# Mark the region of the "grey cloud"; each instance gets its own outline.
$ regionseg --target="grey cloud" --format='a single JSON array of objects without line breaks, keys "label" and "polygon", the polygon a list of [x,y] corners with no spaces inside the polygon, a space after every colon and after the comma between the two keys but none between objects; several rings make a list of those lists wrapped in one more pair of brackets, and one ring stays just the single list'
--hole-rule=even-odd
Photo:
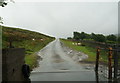
[{"label": "grey cloud", "polygon": [[117,3],[113,2],[83,2],[74,3],[76,2],[64,2],[59,3],[51,2],[50,3],[48,2],[44,3],[43,2],[39,3],[21,3],[9,4],[8,7],[3,8],[2,11],[2,16],[4,19],[4,23],[8,25],[20,26],[21,27],[32,30],[40,32],[54,36],[59,37],[65,37],[72,36],[72,32],[75,31],[83,31],[89,33],[93,32],[95,33],[99,33],[108,34],[115,33],[116,35],[118,28],[117,26],[118,24],[117,20],[118,21]]}]

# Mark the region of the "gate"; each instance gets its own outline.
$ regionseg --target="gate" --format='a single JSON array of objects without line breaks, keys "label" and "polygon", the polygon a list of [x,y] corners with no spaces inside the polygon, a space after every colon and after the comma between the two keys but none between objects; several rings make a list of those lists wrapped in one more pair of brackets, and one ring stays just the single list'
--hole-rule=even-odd
[{"label": "gate", "polygon": [[[97,75],[98,73],[97,78],[98,76],[97,80],[102,81],[116,81],[120,80],[120,52],[119,48],[120,50],[120,45],[114,45],[114,46],[107,48],[102,48],[98,47],[97,49],[96,58],[96,64],[95,69]],[[103,57],[102,55],[101,51],[102,52],[103,50],[106,55]],[[103,58],[105,59],[103,61],[102,57]]]},{"label": "gate", "polygon": [[114,78],[115,80],[120,79],[120,45],[116,46],[114,48]]}]

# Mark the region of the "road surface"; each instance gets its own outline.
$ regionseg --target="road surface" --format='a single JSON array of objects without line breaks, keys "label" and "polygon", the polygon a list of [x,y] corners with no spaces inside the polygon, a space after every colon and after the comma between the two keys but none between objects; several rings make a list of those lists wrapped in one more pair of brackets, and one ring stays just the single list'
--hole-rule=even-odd
[{"label": "road surface", "polygon": [[93,81],[97,80],[95,79],[95,75],[94,70],[90,70],[84,69],[86,68],[72,60],[72,58],[70,58],[68,54],[66,54],[62,48],[61,44],[59,39],[56,39],[56,40],[50,43],[45,47],[38,53],[43,59],[42,61],[39,61],[39,67],[35,68],[32,72],[30,77],[31,81]]}]

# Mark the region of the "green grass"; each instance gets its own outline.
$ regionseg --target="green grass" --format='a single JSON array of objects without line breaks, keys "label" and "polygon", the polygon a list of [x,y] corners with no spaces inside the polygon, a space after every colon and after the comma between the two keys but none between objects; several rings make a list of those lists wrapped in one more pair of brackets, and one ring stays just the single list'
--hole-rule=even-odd
[{"label": "green grass", "polygon": [[30,68],[31,69],[32,69],[37,66],[37,61],[36,63],[37,59],[37,55],[33,54],[31,55],[27,55],[25,56],[25,60],[26,64],[29,64]]},{"label": "green grass", "polygon": [[[32,69],[37,66],[37,62],[38,56],[35,54],[50,42],[54,40],[56,38],[52,37],[36,32],[27,30],[16,28],[14,28],[2,26],[2,48],[9,48],[9,41],[12,40],[12,46],[14,46],[16,48],[25,48],[25,60],[26,64],[30,65],[31,70]],[[42,39],[44,40],[41,40]]]},{"label": "green grass", "polygon": [[[38,65],[37,63],[38,55],[36,53],[40,50],[50,42],[53,40],[47,40],[49,41],[45,41],[44,44],[39,42],[37,43],[35,43],[37,44],[33,46],[33,45],[26,49],[30,49],[26,51],[25,60],[26,64],[28,64],[32,70],[34,68]],[[29,43],[30,43],[30,42],[29,41]]]},{"label": "green grass", "polygon": [[[71,44],[73,43],[77,43],[72,41],[61,39],[62,42],[67,46],[73,49],[74,50],[76,50],[84,53],[88,55],[88,59],[87,59],[83,61],[94,62],[96,59],[96,48],[90,47],[89,45],[85,44],[85,46],[79,46]],[[100,61],[105,61],[106,63],[107,59],[107,53],[105,51],[101,51],[100,57]]]}]

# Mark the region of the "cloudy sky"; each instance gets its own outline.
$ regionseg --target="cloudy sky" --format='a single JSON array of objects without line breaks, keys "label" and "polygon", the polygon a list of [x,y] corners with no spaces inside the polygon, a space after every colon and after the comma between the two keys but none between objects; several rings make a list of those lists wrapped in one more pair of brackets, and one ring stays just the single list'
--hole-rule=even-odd
[{"label": "cloudy sky", "polygon": [[17,2],[8,4],[6,7],[2,8],[0,6],[0,16],[3,17],[4,23],[6,25],[13,26],[21,28],[39,32],[53,36],[58,37],[64,37],[72,36],[73,31],[77,31],[79,32],[83,31],[87,33],[93,33],[91,32],[98,33],[102,33],[106,35],[111,34],[117,34],[118,30],[118,3],[116,2],[89,2],[85,1],[87,2]]}]

